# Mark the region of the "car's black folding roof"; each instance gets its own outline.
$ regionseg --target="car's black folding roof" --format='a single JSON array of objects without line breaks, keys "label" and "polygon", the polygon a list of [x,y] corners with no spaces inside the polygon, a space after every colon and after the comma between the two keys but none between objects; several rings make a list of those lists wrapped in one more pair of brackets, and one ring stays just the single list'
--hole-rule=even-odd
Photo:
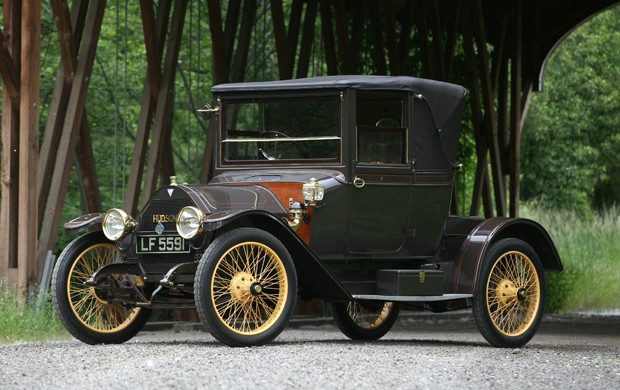
[{"label": "car's black folding roof", "polygon": [[466,89],[458,85],[438,81],[405,76],[337,75],[298,79],[261,82],[233,83],[216,85],[212,89],[213,94],[224,96],[228,94],[237,96],[246,94],[265,93],[270,95],[277,92],[330,90],[335,91],[348,89],[386,91],[408,91],[423,98],[414,99],[413,114],[415,119],[412,127],[414,142],[414,152],[415,166],[421,169],[444,169],[452,166],[456,158],[460,124]]},{"label": "car's black folding roof", "polygon": [[337,75],[298,79],[256,82],[230,83],[217,85],[212,88],[213,93],[239,92],[246,91],[302,90],[325,89],[337,89],[342,90],[351,88],[353,89],[376,90],[406,90],[414,92],[421,92],[420,90],[434,89],[443,90],[451,90],[455,89],[459,91],[457,95],[464,95],[464,88],[451,84],[438,81],[424,79],[405,76],[378,76],[356,75]]}]

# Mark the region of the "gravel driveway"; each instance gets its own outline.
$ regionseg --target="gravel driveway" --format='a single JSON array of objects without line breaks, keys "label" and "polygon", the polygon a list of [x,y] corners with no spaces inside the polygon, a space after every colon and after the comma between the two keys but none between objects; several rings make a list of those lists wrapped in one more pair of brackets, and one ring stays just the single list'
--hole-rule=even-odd
[{"label": "gravel driveway", "polygon": [[562,317],[544,321],[538,334],[526,347],[518,349],[499,349],[488,346],[477,331],[470,317],[444,317],[440,320],[414,316],[400,319],[395,328],[382,340],[375,342],[351,342],[327,321],[297,322],[268,346],[249,348],[230,348],[217,342],[207,333],[195,331],[189,326],[157,331],[145,331],[124,345],[89,346],[73,340],[58,342],[0,345],[0,388],[5,389],[121,389],[134,388],[285,389],[377,389],[381,388],[442,389],[464,388],[473,389],[509,389],[526,388],[549,389],[620,389],[620,320],[567,319]]}]

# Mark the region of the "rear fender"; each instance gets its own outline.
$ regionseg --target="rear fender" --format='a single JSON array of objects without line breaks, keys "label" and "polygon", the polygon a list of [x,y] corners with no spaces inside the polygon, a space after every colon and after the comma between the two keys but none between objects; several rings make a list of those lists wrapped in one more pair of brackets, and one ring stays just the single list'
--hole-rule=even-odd
[{"label": "rear fender", "polygon": [[537,222],[527,219],[499,218],[491,218],[484,220],[471,230],[462,245],[456,261],[456,272],[454,284],[454,291],[458,293],[473,293],[476,285],[481,264],[491,244],[501,239],[508,238],[516,238],[528,243],[538,255],[545,271],[561,271],[563,266],[554,244],[546,230]]},{"label": "rear fender", "polygon": [[[321,261],[288,225],[285,221],[270,213],[258,210],[251,210],[230,215],[228,219],[218,220],[216,235],[241,227],[255,227],[266,231],[273,235],[284,244],[291,256],[295,266],[299,285],[310,292],[310,296],[330,301],[344,301],[352,299],[351,295],[331,271],[325,267]],[[215,230],[211,227],[205,226],[205,230]]]}]

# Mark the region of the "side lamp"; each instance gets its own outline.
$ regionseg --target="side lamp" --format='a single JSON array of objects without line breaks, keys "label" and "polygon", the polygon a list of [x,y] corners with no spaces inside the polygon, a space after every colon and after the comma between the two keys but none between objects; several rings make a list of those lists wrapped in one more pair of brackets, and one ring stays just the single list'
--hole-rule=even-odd
[{"label": "side lamp", "polygon": [[323,200],[324,195],[325,191],[325,187],[321,184],[315,178],[311,178],[308,182],[303,184],[302,189],[302,194],[306,203],[311,206],[316,206],[319,201]]}]

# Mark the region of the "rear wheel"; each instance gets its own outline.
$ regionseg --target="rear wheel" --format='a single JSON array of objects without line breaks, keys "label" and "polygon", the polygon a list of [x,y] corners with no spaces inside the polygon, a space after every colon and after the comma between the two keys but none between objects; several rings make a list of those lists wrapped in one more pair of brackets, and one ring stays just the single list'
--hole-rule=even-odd
[{"label": "rear wheel", "polygon": [[262,230],[250,228],[240,228],[224,234],[213,241],[203,255],[197,268],[195,284],[195,294],[196,306],[199,317],[216,339],[231,346],[245,346],[262,345],[275,339],[285,327],[292,313],[297,291],[297,280],[293,262],[285,246],[272,235]]},{"label": "rear wheel", "polygon": [[475,291],[473,302],[473,312],[475,321],[483,337],[494,346],[503,347],[520,347],[526,344],[535,334],[543,315],[545,298],[545,282],[541,263],[536,253],[531,246],[521,240],[513,239],[503,239],[491,246],[482,264]]},{"label": "rear wheel", "polygon": [[122,343],[132,338],[144,327],[149,315],[150,310],[107,300],[105,287],[135,287],[141,282],[133,275],[110,275],[103,282],[101,287],[90,287],[85,284],[95,271],[103,266],[117,261],[119,252],[118,248],[104,236],[102,232],[95,232],[80,237],[71,242],[60,255],[54,269],[52,281],[52,295],[55,311],[62,324],[74,337],[88,344],[111,343]]},{"label": "rear wheel", "polygon": [[338,328],[349,338],[355,340],[377,340],[384,336],[393,326],[398,316],[400,309],[397,303],[391,302],[355,301],[340,303],[335,303],[330,305],[333,316]]}]

